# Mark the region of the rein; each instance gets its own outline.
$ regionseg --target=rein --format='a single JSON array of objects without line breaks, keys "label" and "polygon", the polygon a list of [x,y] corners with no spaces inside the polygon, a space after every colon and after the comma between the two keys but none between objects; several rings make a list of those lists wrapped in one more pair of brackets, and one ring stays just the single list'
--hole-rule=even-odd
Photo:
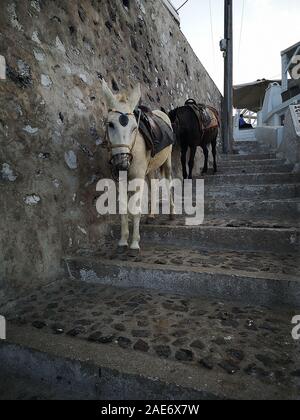
[{"label": "rein", "polygon": [[[140,109],[138,110],[139,114],[137,123],[137,127],[134,140],[131,146],[130,146],[126,144],[119,144],[113,145],[110,140],[108,131],[108,127],[106,127],[105,140],[107,140],[108,148],[110,152],[114,149],[120,148],[124,148],[129,149],[130,154],[132,157],[132,152],[135,146],[137,140],[137,136],[139,132],[140,123],[141,119],[141,115],[142,111]],[[111,112],[120,114],[120,119],[123,115],[123,117],[127,118],[130,116],[135,116],[134,113],[124,113],[115,109],[110,109],[109,112],[110,114]]]}]

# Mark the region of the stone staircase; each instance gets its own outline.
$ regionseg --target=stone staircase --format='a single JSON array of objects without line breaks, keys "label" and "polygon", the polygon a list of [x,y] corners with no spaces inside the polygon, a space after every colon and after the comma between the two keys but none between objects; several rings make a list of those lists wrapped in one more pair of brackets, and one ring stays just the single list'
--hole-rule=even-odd
[{"label": "stone staircase", "polygon": [[206,203],[205,224],[199,227],[187,227],[183,216],[171,223],[167,217],[159,217],[151,224],[142,224],[142,251],[139,256],[118,252],[116,245],[119,235],[119,223],[111,223],[105,245],[97,251],[83,250],[64,259],[67,278],[28,294],[0,301],[1,314],[5,315],[8,323],[8,341],[0,343],[0,378],[6,378],[10,386],[9,390],[0,382],[1,397],[14,399],[163,399],[167,400],[216,399],[300,399],[299,342],[292,339],[292,319],[300,310],[299,249],[299,206],[300,176],[291,173],[292,168],[274,154],[261,149],[254,143],[236,145],[238,154],[221,157],[219,175],[205,177]]},{"label": "stone staircase", "polygon": [[285,305],[300,306],[300,283],[298,274],[299,240],[300,174],[292,174],[292,167],[276,157],[274,153],[261,153],[256,142],[242,142],[236,146],[241,153],[222,157],[219,174],[215,176],[209,175],[205,176],[205,223],[199,227],[186,227],[184,216],[178,216],[174,222],[170,222],[167,217],[160,216],[151,225],[143,224],[141,229],[142,239],[142,251],[140,256],[131,256],[130,252],[120,255],[114,246],[119,237],[119,224],[112,225],[106,241],[107,245],[100,252],[91,253],[87,250],[74,257],[66,258],[67,272],[74,278],[88,282],[124,287],[148,288],[173,293],[210,298],[235,300],[247,304],[256,303],[264,305]]}]

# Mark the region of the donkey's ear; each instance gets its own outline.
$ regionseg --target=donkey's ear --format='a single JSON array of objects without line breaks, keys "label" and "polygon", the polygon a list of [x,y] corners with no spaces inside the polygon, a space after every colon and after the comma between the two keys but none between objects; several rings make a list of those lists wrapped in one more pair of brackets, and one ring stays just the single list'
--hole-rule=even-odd
[{"label": "donkey's ear", "polygon": [[131,110],[134,110],[137,106],[138,105],[141,98],[141,86],[139,82],[132,92],[129,98],[129,103]]},{"label": "donkey's ear", "polygon": [[116,99],[105,80],[103,78],[102,83],[102,91],[108,108],[112,108],[112,109],[116,107]]}]

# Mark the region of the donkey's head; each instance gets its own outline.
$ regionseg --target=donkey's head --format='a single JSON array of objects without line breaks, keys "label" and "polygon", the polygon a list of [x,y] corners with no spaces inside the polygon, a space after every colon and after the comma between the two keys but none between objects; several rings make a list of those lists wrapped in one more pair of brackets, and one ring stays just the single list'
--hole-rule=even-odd
[{"label": "donkey's head", "polygon": [[106,123],[107,125],[106,129],[108,145],[111,152],[111,163],[113,171],[113,174],[117,175],[120,171],[128,171],[132,160],[132,151],[134,147],[137,136],[138,125],[134,115],[134,111],[138,104],[141,96],[141,91],[139,83],[129,96],[125,94],[114,95],[104,80],[102,83],[102,89],[108,110],[108,114]]}]

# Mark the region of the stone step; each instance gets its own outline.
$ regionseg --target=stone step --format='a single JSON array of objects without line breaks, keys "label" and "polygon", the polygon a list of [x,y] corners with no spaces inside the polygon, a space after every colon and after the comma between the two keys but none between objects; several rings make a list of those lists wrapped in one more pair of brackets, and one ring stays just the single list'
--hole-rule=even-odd
[{"label": "stone step", "polygon": [[246,140],[234,140],[233,142],[233,146],[238,147],[242,147],[246,145],[250,145],[259,147],[260,143],[255,139],[248,139]]},{"label": "stone step", "polygon": [[[26,333],[31,335],[30,341],[23,336],[25,328],[13,327],[10,332],[8,342],[0,343],[0,360],[2,365],[0,383],[3,390],[3,399],[16,401],[21,400],[33,400],[106,401],[171,400],[183,401],[222,400],[234,400],[234,395],[228,390],[227,396],[219,385],[209,387],[203,382],[209,375],[212,381],[213,375],[206,372],[209,370],[204,367],[201,380],[196,378],[194,367],[188,366],[182,363],[155,358],[144,353],[125,349],[117,345],[113,346],[81,340],[63,336],[55,336],[38,332],[34,329],[26,328]],[[270,400],[275,396],[286,395],[287,400],[287,390],[270,387],[265,394]],[[235,396],[242,395],[241,399],[252,399],[251,395],[257,395],[255,391],[238,392],[237,384]],[[127,342],[120,337],[119,341],[124,347]],[[10,387],[9,391],[3,382],[3,378]],[[222,372],[224,384],[227,375]]]},{"label": "stone step", "polygon": [[242,167],[249,166],[256,167],[261,166],[265,167],[272,166],[278,166],[283,165],[287,162],[283,159],[271,159],[251,160],[229,160],[223,159],[219,161],[219,165],[222,167],[236,167],[234,166]]},{"label": "stone step", "polygon": [[262,218],[265,220],[271,219],[272,220],[287,220],[294,221],[296,226],[298,220],[300,223],[300,199],[288,200],[262,200],[258,201],[254,200],[246,200],[228,201],[208,199],[209,200],[205,200],[205,215],[208,217],[240,217],[245,219],[258,220]]},{"label": "stone step", "polygon": [[[262,219],[267,220],[278,220],[279,223],[282,220],[289,221],[292,225],[297,226],[297,221],[300,221],[300,198],[275,200],[270,199],[266,200],[264,196],[260,201],[258,196],[256,199],[247,200],[237,197],[233,200],[229,200],[226,196],[216,196],[215,192],[206,193],[205,206],[205,218],[220,218],[239,217],[253,221]],[[196,200],[193,196],[193,205],[196,206]],[[176,215],[181,219],[183,216]]]},{"label": "stone step", "polygon": [[220,186],[211,186],[205,190],[206,197],[217,200],[226,200],[228,201],[240,199],[240,200],[255,199],[257,200],[261,198],[265,200],[270,200],[291,199],[295,198],[300,197],[300,184],[287,184],[283,185],[279,184],[275,184],[273,185],[261,185],[247,186],[247,189],[243,186],[231,186],[229,185],[224,188]]},{"label": "stone step", "polygon": [[234,141],[233,144],[233,148],[235,149],[251,147],[260,149],[260,143],[256,140],[244,140],[242,141]]},{"label": "stone step", "polygon": [[[214,219],[207,221],[205,225],[194,227],[184,226],[185,219],[180,220],[171,225],[168,221],[168,217],[165,218],[161,217],[152,225],[143,224],[141,227],[141,246],[153,244],[158,245],[163,243],[166,247],[175,245],[187,249],[195,249],[207,251],[222,251],[226,250],[241,251],[290,253],[299,252],[300,236],[300,230],[295,227],[288,227],[288,224],[274,224],[270,221],[265,221],[261,220],[257,222],[249,221],[222,220]],[[109,233],[106,237],[107,242],[120,240],[120,224],[110,224]]]},{"label": "stone step", "polygon": [[227,174],[225,175],[235,174],[239,175],[246,174],[260,174],[277,173],[275,174],[284,173],[292,173],[294,166],[292,165],[269,165],[265,166],[261,165],[255,166],[250,165],[230,166],[223,165],[220,163],[218,167],[218,174]]},{"label": "stone step", "polygon": [[224,155],[220,155],[220,159],[222,160],[229,161],[242,161],[247,160],[245,161],[257,160],[261,160],[276,159],[276,153],[255,153],[253,154],[244,155],[232,154]]},{"label": "stone step", "polygon": [[266,153],[274,153],[274,150],[271,150],[268,146],[264,146],[259,144],[255,142],[242,142],[240,143],[235,143],[233,146],[233,153],[236,153],[241,155],[245,155],[259,153],[261,154]]},{"label": "stone step", "polygon": [[[246,306],[237,304],[164,293],[141,289],[126,290],[107,286],[92,285],[73,280],[60,282],[28,293],[28,297],[20,298],[3,307],[3,313],[7,319],[7,341],[0,342],[0,388],[4,389],[8,376],[14,377],[14,387],[20,376],[33,383],[33,395],[28,394],[27,384],[22,394],[31,399],[43,399],[65,397],[72,399],[115,400],[199,400],[208,399],[275,400],[299,398],[299,345],[290,335],[292,317],[297,313],[294,308],[285,309],[279,308],[266,309],[258,306]],[[56,390],[56,395],[49,394],[42,395],[47,387]],[[15,399],[22,399],[17,389]],[[284,345],[278,345],[278,340],[283,340]]]},{"label": "stone step", "polygon": [[234,142],[233,147],[233,151],[239,154],[243,155],[247,154],[263,152],[263,151],[258,142],[250,141],[246,141],[244,142]]},{"label": "stone step", "polygon": [[300,280],[297,274],[298,266],[298,254],[249,253],[235,252],[208,252],[192,250],[187,250],[172,246],[144,246],[139,256],[128,251],[122,255],[108,244],[98,252],[83,252],[84,256],[66,258],[66,273],[72,278],[90,283],[127,288],[141,288],[150,289],[189,296],[197,296],[212,299],[230,300],[250,304],[273,306],[279,305],[283,306],[300,307]]},{"label": "stone step", "polygon": [[278,184],[291,184],[300,182],[300,174],[271,173],[265,174],[257,174],[252,174],[230,175],[219,175],[211,176],[213,175],[208,175],[203,178],[207,186],[216,185],[224,185],[224,189],[229,185],[255,185]]},{"label": "stone step", "polygon": [[[55,382],[54,377],[46,376],[46,379],[51,383],[46,383],[45,380],[38,379],[31,377],[28,375],[22,377],[22,370],[27,371],[21,363],[19,366],[19,371],[13,374],[2,367],[0,367],[0,401],[78,401],[82,399],[86,400],[90,400],[90,398],[86,392],[76,390],[70,386],[60,386],[58,378]],[[32,350],[27,348],[18,347],[17,349],[13,346],[8,345],[4,347],[6,353],[14,351],[15,357],[23,359],[25,355],[31,353],[31,357],[36,353]],[[42,370],[46,370],[45,360],[48,358],[50,359],[50,355],[44,353],[42,363],[40,360]],[[61,363],[67,368],[68,364],[66,360],[61,360]],[[70,381],[74,381],[74,378],[69,377]],[[6,380],[1,381],[1,377]],[[58,372],[57,368],[57,377],[59,377]]]}]

